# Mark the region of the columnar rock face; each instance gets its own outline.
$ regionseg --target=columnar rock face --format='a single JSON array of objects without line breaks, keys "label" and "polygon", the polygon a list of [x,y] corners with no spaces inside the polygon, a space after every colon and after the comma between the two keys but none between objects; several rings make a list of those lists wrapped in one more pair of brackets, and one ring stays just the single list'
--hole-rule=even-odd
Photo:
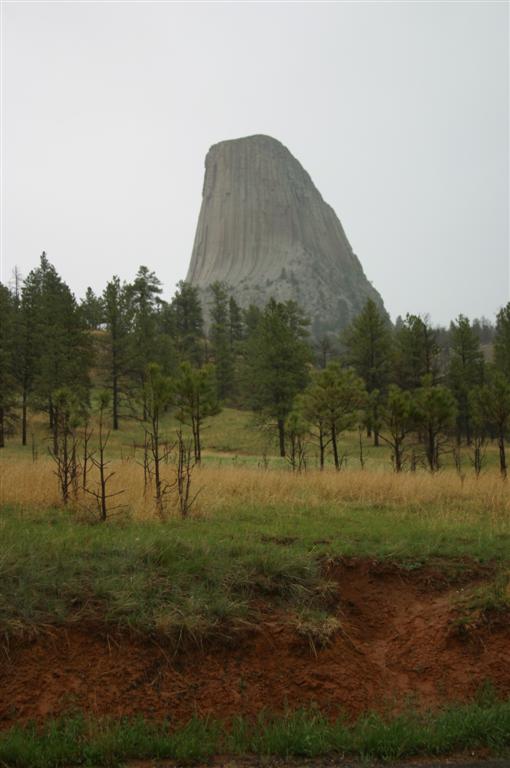
[{"label": "columnar rock face", "polygon": [[311,318],[313,336],[318,337],[330,332],[339,332],[360,312],[369,297],[383,308],[382,299],[367,279],[334,211],[323,199],[304,168],[279,141],[263,134],[244,138],[222,142],[211,147],[206,158],[203,197],[187,281],[200,288],[205,298],[208,286],[215,281],[225,282],[241,306],[246,307],[250,304],[263,305],[272,297],[280,301],[295,299]]}]

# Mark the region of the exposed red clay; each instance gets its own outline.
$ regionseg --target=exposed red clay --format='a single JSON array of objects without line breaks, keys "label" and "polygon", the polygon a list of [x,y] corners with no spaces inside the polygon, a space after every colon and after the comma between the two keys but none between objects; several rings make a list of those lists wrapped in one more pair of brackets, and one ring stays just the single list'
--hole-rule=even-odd
[{"label": "exposed red clay", "polygon": [[76,627],[56,628],[10,649],[0,662],[0,728],[31,719],[41,721],[76,709],[92,716],[129,716],[138,714],[179,724],[194,715],[227,718],[234,715],[254,716],[263,710],[277,711],[317,703],[326,714],[334,716],[342,712],[354,717],[369,709],[398,711],[411,703],[432,709],[448,702],[470,700],[488,680],[501,695],[510,696],[510,623],[506,621],[475,630],[464,639],[452,629],[452,601],[457,589],[439,581],[429,569],[408,573],[396,567],[384,567],[367,562],[351,561],[332,567],[328,575],[338,583],[339,602],[336,609],[343,628],[329,647],[314,654],[283,614],[264,607],[258,628],[229,646],[216,645],[174,653],[162,644],[120,634],[109,635],[97,628]]}]

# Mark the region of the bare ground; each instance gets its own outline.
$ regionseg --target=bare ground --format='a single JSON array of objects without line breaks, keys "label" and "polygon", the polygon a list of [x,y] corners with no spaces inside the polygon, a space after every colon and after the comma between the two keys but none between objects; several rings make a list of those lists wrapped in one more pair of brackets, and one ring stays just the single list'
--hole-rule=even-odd
[{"label": "bare ground", "polygon": [[260,605],[260,622],[240,633],[234,641],[173,651],[164,641],[107,631],[99,626],[71,626],[46,629],[30,641],[12,642],[4,650],[0,667],[0,728],[34,719],[39,721],[77,710],[93,716],[129,716],[139,714],[180,725],[194,715],[227,718],[236,715],[255,716],[263,710],[277,711],[316,703],[331,717],[344,713],[353,718],[368,710],[398,711],[412,704],[421,708],[436,708],[448,702],[469,702],[488,681],[500,695],[510,696],[510,617],[485,622],[461,634],[455,626],[454,604],[460,590],[487,577],[483,570],[473,570],[463,581],[453,584],[432,568],[411,570],[359,560],[347,560],[329,566],[329,576],[336,584],[335,613],[341,625],[328,647],[322,648],[298,634],[288,614],[269,605]]}]

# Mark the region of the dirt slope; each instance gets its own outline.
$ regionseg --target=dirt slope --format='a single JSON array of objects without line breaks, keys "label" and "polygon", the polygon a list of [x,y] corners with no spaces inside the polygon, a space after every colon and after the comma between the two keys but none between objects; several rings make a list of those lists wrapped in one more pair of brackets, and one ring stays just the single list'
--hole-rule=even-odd
[{"label": "dirt slope", "polygon": [[422,707],[436,707],[448,701],[468,701],[488,680],[500,694],[510,695],[510,621],[482,626],[461,637],[452,624],[452,602],[462,587],[444,583],[430,569],[407,572],[394,566],[352,561],[332,567],[330,575],[338,585],[337,613],[343,627],[328,648],[313,650],[307,640],[299,636],[286,614],[263,607],[260,624],[231,645],[220,645],[174,653],[162,643],[112,634],[95,627],[58,628],[40,634],[35,640],[10,647],[0,666],[0,726],[35,718],[42,719],[76,709],[95,715],[145,715],[181,723],[193,715],[223,717],[240,714],[252,716],[264,709],[276,710],[318,702],[323,710],[333,716],[342,711],[353,717],[368,709],[399,709],[413,702]]}]

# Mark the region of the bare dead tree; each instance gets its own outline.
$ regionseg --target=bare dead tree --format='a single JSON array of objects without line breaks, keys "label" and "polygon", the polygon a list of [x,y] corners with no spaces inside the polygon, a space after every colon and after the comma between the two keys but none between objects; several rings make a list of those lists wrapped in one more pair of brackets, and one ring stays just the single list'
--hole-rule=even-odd
[{"label": "bare dead tree", "polygon": [[289,448],[287,456],[287,460],[292,470],[292,471],[299,472],[306,470],[306,441],[305,436],[291,431],[288,438]]},{"label": "bare dead tree", "polygon": [[54,393],[54,406],[52,432],[52,443],[48,450],[51,457],[56,465],[55,474],[57,476],[61,498],[65,506],[68,502],[71,490],[75,490],[76,476],[76,458],[78,441],[72,413],[74,403],[70,392],[63,388]]},{"label": "bare dead tree", "polygon": [[465,478],[465,474],[463,466],[463,458],[461,449],[459,444],[456,442],[452,447],[452,455],[455,468],[457,474],[459,478],[462,486],[464,484]]},{"label": "bare dead tree", "polygon": [[470,460],[477,478],[479,477],[486,463],[486,440],[484,434],[477,433],[472,437],[471,446],[471,453]]},{"label": "bare dead tree", "polygon": [[175,485],[177,491],[179,512],[182,518],[186,518],[189,514],[194,503],[201,489],[199,489],[193,496],[191,492],[192,476],[196,463],[192,449],[192,442],[184,440],[181,428],[177,432],[177,452],[176,475]]},{"label": "bare dead tree", "polygon": [[168,463],[168,459],[172,452],[175,446],[170,446],[167,441],[162,444],[159,438],[159,425],[155,426],[156,432],[150,432],[150,440],[154,481],[155,496],[156,508],[159,516],[164,518],[167,498],[175,484],[167,481],[163,476],[161,470],[162,463]]},{"label": "bare dead tree", "polygon": [[31,436],[31,444],[32,460],[34,464],[37,461],[38,457],[38,449],[35,435],[32,431]]},{"label": "bare dead tree", "polygon": [[144,496],[146,496],[148,490],[152,483],[152,463],[150,455],[150,435],[146,428],[144,431],[144,439],[143,446],[142,461],[136,461],[143,468],[144,484]]},{"label": "bare dead tree", "polygon": [[164,375],[159,365],[152,363],[147,366],[145,374],[144,391],[144,414],[149,426],[146,432],[144,454],[144,477],[147,482],[147,473],[151,470],[154,483],[156,509],[159,516],[164,517],[166,509],[166,500],[174,484],[166,480],[162,473],[162,464],[167,463],[174,447],[165,440],[162,434],[161,423],[161,417],[172,400],[173,394],[172,381]]},{"label": "bare dead tree", "polygon": [[358,428],[359,438],[359,458],[361,469],[364,470],[365,466],[364,450],[363,441],[362,437],[363,431],[361,427]]},{"label": "bare dead tree", "polygon": [[79,483],[78,475],[79,471],[78,450],[78,442],[74,429],[72,432],[70,465],[70,481],[74,500],[78,499]]},{"label": "bare dead tree", "polygon": [[100,522],[105,522],[110,514],[124,505],[118,505],[110,506],[109,501],[125,492],[124,490],[108,493],[108,484],[114,475],[114,471],[109,471],[108,468],[111,462],[106,460],[106,450],[110,436],[110,430],[104,431],[104,419],[109,401],[109,394],[103,391],[100,395],[100,401],[98,427],[98,441],[97,458],[95,454],[90,454],[90,459],[93,465],[99,471],[99,481],[96,489],[85,488],[86,492],[95,498],[98,506]]},{"label": "bare dead tree", "polygon": [[89,447],[89,443],[93,433],[93,431],[90,427],[87,419],[84,426],[82,438],[83,453],[82,464],[82,489],[85,493],[87,486],[88,476],[88,472],[92,457]]}]

